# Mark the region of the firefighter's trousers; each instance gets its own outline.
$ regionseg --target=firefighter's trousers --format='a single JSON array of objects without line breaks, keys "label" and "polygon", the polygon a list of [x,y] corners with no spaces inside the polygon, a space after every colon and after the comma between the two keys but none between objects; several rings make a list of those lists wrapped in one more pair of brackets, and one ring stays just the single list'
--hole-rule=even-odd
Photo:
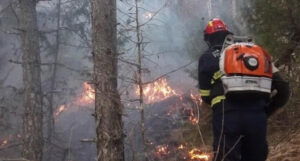
[{"label": "firefighter's trousers", "polygon": [[266,139],[267,117],[265,113],[264,107],[265,105],[264,101],[257,102],[245,101],[235,101],[231,102],[226,100],[216,104],[213,108],[213,123],[214,141],[213,145],[216,159],[216,161],[265,161],[267,157],[268,151],[268,147]]}]

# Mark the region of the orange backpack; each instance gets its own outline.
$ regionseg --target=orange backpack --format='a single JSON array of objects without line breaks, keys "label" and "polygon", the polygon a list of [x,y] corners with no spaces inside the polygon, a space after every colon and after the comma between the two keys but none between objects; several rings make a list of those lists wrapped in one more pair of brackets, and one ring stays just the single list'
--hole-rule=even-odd
[{"label": "orange backpack", "polygon": [[251,39],[231,36],[226,38],[220,58],[220,70],[223,75],[221,78],[224,88],[225,94],[232,93],[245,93],[249,92],[254,93],[264,93],[269,94],[271,93],[272,77],[272,67],[271,56],[261,47],[253,43]]}]

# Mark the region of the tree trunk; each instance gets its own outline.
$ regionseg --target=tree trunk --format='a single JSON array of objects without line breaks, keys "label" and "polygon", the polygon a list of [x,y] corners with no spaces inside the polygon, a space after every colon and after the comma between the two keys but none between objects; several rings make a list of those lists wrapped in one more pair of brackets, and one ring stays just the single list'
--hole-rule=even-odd
[{"label": "tree trunk", "polygon": [[55,126],[54,115],[55,105],[56,105],[54,101],[56,86],[56,81],[58,69],[58,59],[60,48],[60,40],[61,14],[61,0],[58,0],[56,8],[57,8],[57,12],[56,31],[56,39],[54,53],[54,63],[52,66],[52,72],[50,88],[49,105],[47,110],[46,123],[46,132],[45,136],[46,140],[45,148],[47,149],[46,152],[46,156],[44,160],[48,161],[52,161],[53,155],[53,149],[52,142],[55,132]]},{"label": "tree trunk", "polygon": [[22,156],[26,159],[32,161],[42,161],[43,153],[43,137],[42,124],[43,120],[42,101],[41,80],[40,71],[41,73],[40,62],[41,62],[40,58],[39,35],[37,21],[36,4],[36,0],[20,0],[20,19],[22,48],[23,54],[22,59],[24,90],[24,104],[23,129],[23,147]]},{"label": "tree trunk", "polygon": [[143,144],[143,151],[144,159],[142,159],[146,161],[148,160],[147,153],[147,145],[146,134],[145,121],[144,102],[143,82],[142,75],[142,35],[139,20],[139,0],[135,0],[135,7],[136,11],[135,15],[136,27],[137,48],[137,65],[138,63],[137,70],[137,84],[139,88],[139,95],[140,113],[140,121],[141,133]]},{"label": "tree trunk", "polygon": [[124,161],[123,135],[122,110],[120,99],[117,88],[117,79],[118,75],[117,66],[117,56],[118,58],[116,43],[117,45],[117,38],[116,34],[117,30],[116,11],[116,0],[91,0],[92,4],[92,30],[94,62],[94,82],[96,94],[95,97],[95,109],[96,129],[97,139],[96,143],[97,149],[97,161]]},{"label": "tree trunk", "polygon": [[56,86],[56,80],[57,74],[58,68],[57,70],[58,59],[60,47],[60,29],[61,23],[60,25],[61,15],[61,0],[58,0],[57,5],[57,19],[56,26],[57,30],[56,31],[56,40],[54,56],[54,63],[52,67],[52,72],[50,88],[49,107],[47,114],[47,138],[46,136],[47,141],[51,144],[52,136],[55,131],[54,126],[54,113],[55,107],[54,98]]}]

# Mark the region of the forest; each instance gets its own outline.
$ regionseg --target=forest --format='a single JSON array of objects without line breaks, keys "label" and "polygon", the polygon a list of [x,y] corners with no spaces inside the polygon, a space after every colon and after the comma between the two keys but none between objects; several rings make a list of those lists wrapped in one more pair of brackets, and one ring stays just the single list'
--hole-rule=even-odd
[{"label": "forest", "polygon": [[230,32],[240,36],[251,36],[255,42],[269,52],[275,65],[284,79],[290,84],[290,97],[288,103],[267,119],[268,161],[300,161],[300,38],[300,0],[294,0],[128,0],[0,0],[0,161],[214,161],[212,120],[214,111],[203,103],[198,86],[198,59],[209,48],[204,39],[204,28],[212,18],[220,18],[225,22]]}]

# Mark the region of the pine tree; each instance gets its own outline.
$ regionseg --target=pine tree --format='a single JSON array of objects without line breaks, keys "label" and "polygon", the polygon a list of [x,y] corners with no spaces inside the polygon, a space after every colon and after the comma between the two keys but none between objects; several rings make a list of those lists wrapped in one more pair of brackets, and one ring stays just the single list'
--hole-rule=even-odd
[{"label": "pine tree", "polygon": [[36,0],[21,0],[19,6],[20,4],[20,25],[22,48],[23,53],[22,60],[23,73],[24,91],[24,107],[23,130],[23,149],[22,156],[26,159],[32,161],[42,161],[43,155],[43,132],[42,126],[43,118],[42,101],[41,78],[40,74],[41,72],[40,64],[41,62],[40,58],[39,35],[37,21],[36,4]]},{"label": "pine tree", "polygon": [[96,95],[95,100],[95,106],[96,128],[97,138],[96,142],[97,150],[97,161],[123,161],[124,159],[123,134],[122,111],[119,94],[117,88],[118,83],[117,82],[118,73],[117,66],[118,59],[117,48],[117,31],[116,8],[116,0],[92,0],[92,31],[94,63],[94,82]]}]

